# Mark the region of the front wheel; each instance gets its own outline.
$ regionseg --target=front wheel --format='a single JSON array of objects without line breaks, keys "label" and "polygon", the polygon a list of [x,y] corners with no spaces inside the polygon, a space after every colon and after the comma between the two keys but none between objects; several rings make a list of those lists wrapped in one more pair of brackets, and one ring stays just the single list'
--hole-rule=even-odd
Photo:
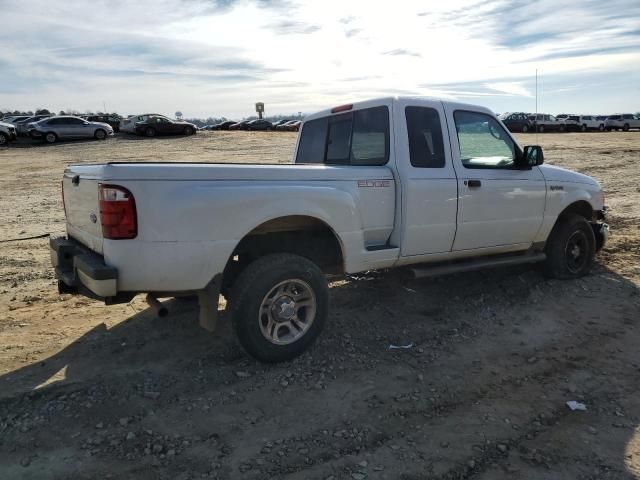
[{"label": "front wheel", "polygon": [[155,129],[148,127],[145,131],[145,135],[148,137],[153,137],[157,134],[156,133]]},{"label": "front wheel", "polygon": [[541,124],[538,128],[538,132],[540,133],[544,133],[544,126],[542,125]]},{"label": "front wheel", "polygon": [[0,132],[0,146],[8,145],[9,141],[9,137],[5,134],[6,133]]},{"label": "front wheel", "polygon": [[46,142],[51,144],[56,142],[58,138],[56,134],[52,132],[48,132],[50,133],[45,134],[44,138]]},{"label": "front wheel", "polygon": [[524,125],[522,128],[522,133],[527,133],[528,131],[529,130],[527,125]]},{"label": "front wheel", "polygon": [[602,132],[606,129],[605,128],[603,124],[600,124],[598,129],[599,129],[600,132]]},{"label": "front wheel", "polygon": [[240,343],[249,354],[258,360],[269,363],[287,361],[299,356],[310,346],[320,333],[326,321],[328,313],[328,288],[326,278],[317,265],[303,257],[291,254],[271,254],[260,258],[248,265],[236,279],[230,299],[231,313],[235,330]]},{"label": "front wheel", "polygon": [[587,127],[584,123],[581,127],[581,132],[585,132],[587,131]]},{"label": "front wheel", "polygon": [[629,124],[624,124],[623,128],[623,132],[624,130],[625,132],[629,130],[630,127]]},{"label": "front wheel", "polygon": [[584,217],[576,214],[568,214],[559,218],[550,235],[545,248],[546,257],[545,264],[545,273],[552,278],[568,279],[584,276],[590,271],[596,249],[596,239],[590,224]]},{"label": "front wheel", "polygon": [[185,126],[183,133],[185,134],[183,135],[189,136],[193,134],[194,133],[194,129],[193,131],[192,127],[187,126],[186,128]]},{"label": "front wheel", "polygon": [[94,137],[99,140],[105,140],[107,136],[107,135],[106,131],[102,129],[99,129],[95,131]]}]

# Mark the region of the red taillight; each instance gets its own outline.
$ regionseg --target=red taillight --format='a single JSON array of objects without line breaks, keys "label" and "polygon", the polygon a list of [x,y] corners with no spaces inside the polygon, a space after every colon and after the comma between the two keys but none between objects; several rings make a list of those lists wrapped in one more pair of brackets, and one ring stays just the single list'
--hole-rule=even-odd
[{"label": "red taillight", "polygon": [[353,104],[345,104],[347,105],[343,105],[335,107],[331,109],[331,113],[337,113],[351,110],[353,108]]},{"label": "red taillight", "polygon": [[134,239],[137,235],[137,218],[135,200],[130,191],[123,187],[112,185],[99,184],[99,193],[100,215],[101,220],[103,237],[107,239]]}]

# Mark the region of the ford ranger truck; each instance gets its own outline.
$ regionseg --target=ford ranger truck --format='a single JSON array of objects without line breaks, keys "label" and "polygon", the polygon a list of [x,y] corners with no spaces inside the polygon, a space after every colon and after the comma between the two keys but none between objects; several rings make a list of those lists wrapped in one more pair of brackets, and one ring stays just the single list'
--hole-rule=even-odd
[{"label": "ford ranger truck", "polygon": [[110,304],[129,301],[135,294],[146,293],[152,307],[162,306],[156,298],[197,295],[200,307],[200,325],[213,330],[217,318],[219,294],[223,294],[239,341],[249,354],[265,363],[289,360],[305,351],[319,335],[329,315],[327,274],[346,274],[411,265],[418,277],[473,269],[527,263],[541,263],[549,277],[571,279],[587,274],[609,231],[604,221],[604,194],[596,179],[544,163],[541,146],[520,146],[496,116],[485,107],[433,99],[392,97],[344,105],[312,114],[304,120],[291,164],[128,163],[82,164],[67,166],[62,181],[67,236],[50,240],[51,256],[61,291],[83,294]]}]

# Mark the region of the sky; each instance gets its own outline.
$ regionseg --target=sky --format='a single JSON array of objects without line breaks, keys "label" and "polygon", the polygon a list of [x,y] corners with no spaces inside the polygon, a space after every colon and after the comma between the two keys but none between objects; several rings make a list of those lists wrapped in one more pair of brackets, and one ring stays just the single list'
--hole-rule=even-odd
[{"label": "sky", "polygon": [[103,107],[121,114],[158,113],[172,115],[179,110],[188,118],[213,116],[239,119],[254,114],[254,102],[264,102],[267,115],[311,112],[347,102],[394,95],[426,95],[484,105],[497,112],[536,111],[536,69],[538,73],[538,112],[598,114],[640,111],[640,0],[607,0],[568,2],[553,0],[468,0],[383,2],[351,0],[172,0],[102,1],[0,0],[0,109],[103,111]]}]

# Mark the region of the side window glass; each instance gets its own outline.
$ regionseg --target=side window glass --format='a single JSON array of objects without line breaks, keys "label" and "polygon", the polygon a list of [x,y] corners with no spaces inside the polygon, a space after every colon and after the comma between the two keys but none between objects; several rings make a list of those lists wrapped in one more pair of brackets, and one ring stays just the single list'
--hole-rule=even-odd
[{"label": "side window glass", "polygon": [[463,111],[455,111],[454,116],[460,150],[461,160],[465,168],[509,168],[513,166],[516,151],[514,142],[498,122],[490,116],[482,113]]},{"label": "side window glass", "polygon": [[412,166],[422,168],[443,168],[445,165],[445,160],[443,138],[440,119],[438,113],[435,109],[422,107],[410,107],[405,108],[405,113],[407,124],[410,158],[410,162]]},{"label": "side window glass", "polygon": [[351,147],[350,164],[355,165],[383,165],[387,163],[389,146],[389,115],[387,107],[377,107],[362,110],[358,110],[353,113],[353,130],[351,142]]},{"label": "side window glass", "polygon": [[329,129],[327,143],[326,164],[348,164],[350,155],[351,145],[352,113],[343,115],[337,116],[330,118]]},{"label": "side window glass", "polygon": [[298,147],[296,163],[324,163],[325,149],[325,144],[327,137],[328,117],[317,119],[304,122]]},{"label": "side window glass", "polygon": [[323,163],[337,165],[383,165],[387,163],[389,156],[389,111],[386,106],[358,110],[342,114],[325,117],[304,122],[300,136],[296,158],[296,163]]}]

